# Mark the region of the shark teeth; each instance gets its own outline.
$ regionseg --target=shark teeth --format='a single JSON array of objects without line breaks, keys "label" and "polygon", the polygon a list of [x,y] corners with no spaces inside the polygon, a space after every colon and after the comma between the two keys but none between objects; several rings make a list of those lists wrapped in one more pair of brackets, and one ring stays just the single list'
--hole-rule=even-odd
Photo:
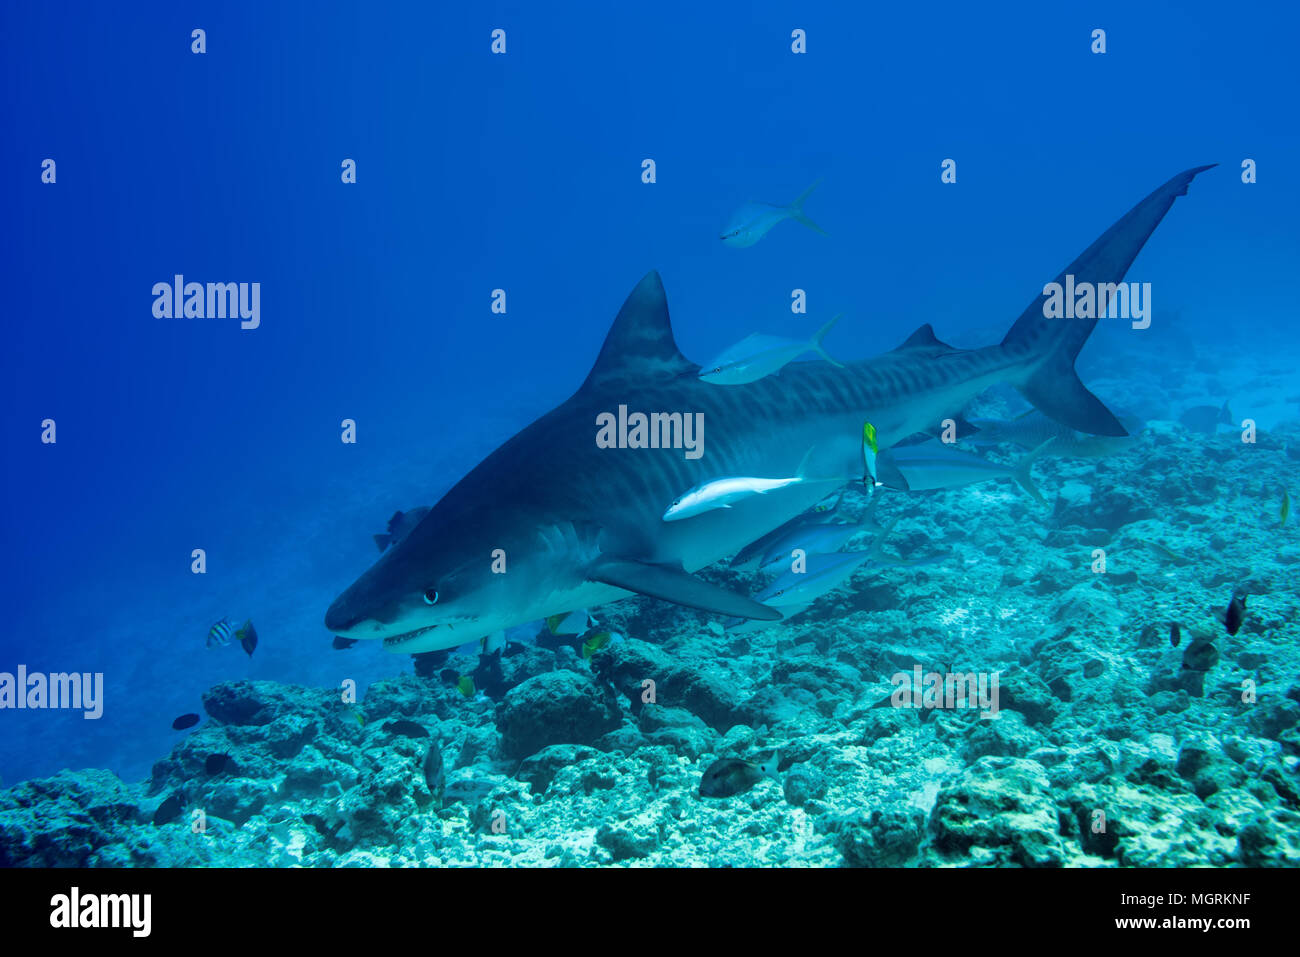
[{"label": "shark teeth", "polygon": [[438,627],[437,625],[432,625],[399,635],[386,637],[383,640],[383,647],[388,648],[403,644]]}]

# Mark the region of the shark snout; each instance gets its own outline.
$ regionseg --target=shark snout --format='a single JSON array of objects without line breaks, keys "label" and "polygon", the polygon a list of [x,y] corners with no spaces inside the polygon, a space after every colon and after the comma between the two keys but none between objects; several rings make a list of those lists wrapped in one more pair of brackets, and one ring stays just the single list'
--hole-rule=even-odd
[{"label": "shark snout", "polygon": [[327,630],[333,633],[343,635],[357,625],[361,619],[347,600],[348,596],[345,592],[331,604],[326,613],[324,623]]}]

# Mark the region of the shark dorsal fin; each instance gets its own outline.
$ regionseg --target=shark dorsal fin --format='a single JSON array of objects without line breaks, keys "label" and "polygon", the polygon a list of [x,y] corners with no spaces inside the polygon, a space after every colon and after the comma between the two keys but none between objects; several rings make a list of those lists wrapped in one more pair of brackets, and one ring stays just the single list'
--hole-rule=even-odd
[{"label": "shark dorsal fin", "polygon": [[657,271],[651,271],[638,283],[621,308],[605,340],[598,357],[584,384],[584,389],[629,382],[643,382],[649,379],[671,378],[696,371],[698,367],[680,353],[673,337],[663,284]]},{"label": "shark dorsal fin", "polygon": [[898,352],[903,351],[924,350],[930,352],[953,352],[957,350],[937,338],[931,325],[927,322],[917,329],[898,347],[893,351]]}]

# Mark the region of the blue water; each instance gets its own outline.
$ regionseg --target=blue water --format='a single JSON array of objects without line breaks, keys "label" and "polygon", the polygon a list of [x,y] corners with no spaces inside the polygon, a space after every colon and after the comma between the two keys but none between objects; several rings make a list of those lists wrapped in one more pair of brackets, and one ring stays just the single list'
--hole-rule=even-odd
[{"label": "blue water", "polygon": [[[69,712],[0,711],[0,777],[7,784],[67,767],[106,767],[138,780],[178,737],[169,724],[215,682],[242,676],[322,686],[371,681],[411,666],[370,646],[335,652],[321,621],[329,601],[376,557],[371,539],[394,509],[432,503],[492,448],[577,388],[624,296],[650,268],[661,270],[682,351],[700,361],[754,330],[802,337],[841,310],[833,351],[851,358],[887,350],[924,321],[958,344],[993,342],[1053,275],[1134,203],[1183,168],[1218,162],[1172,210],[1127,277],[1155,287],[1156,325],[1176,323],[1185,339],[1261,364],[1295,339],[1295,263],[1300,260],[1294,8],[1228,15],[1219,4],[820,7],[756,2],[742,14],[702,5],[419,4],[326,8],[316,4],[110,5],[7,5],[0,15],[5,97],[0,183],[8,232],[3,389],[3,609],[0,670],[104,672],[105,712],[97,722]],[[151,286],[180,272],[191,280],[261,282],[261,325],[153,317]],[[726,249],[717,238],[731,211],[749,199],[785,204],[821,177],[806,210],[830,236],[785,222],[750,250]],[[224,615],[255,620],[262,642],[255,655],[203,647],[208,625]],[[1097,349],[1142,349],[1141,340],[1117,326],[1100,330]],[[808,315],[790,313],[791,289],[808,290]],[[807,30],[808,54],[790,53],[790,30]],[[1108,53],[1089,52],[1092,28],[1107,29]],[[507,29],[507,54],[489,53],[494,27]],[[1258,161],[1258,184],[1240,182],[1242,159]],[[207,574],[190,573],[193,548],[207,549]],[[190,53],[192,28],[207,30],[207,53]],[[57,445],[39,442],[44,418],[57,421]],[[957,160],[957,184],[939,182],[943,159]],[[357,444],[339,441],[343,418],[357,421]],[[357,184],[339,181],[344,158],[357,161]],[[56,159],[57,183],[42,184],[40,162]],[[494,288],[507,290],[507,314],[491,313]],[[656,161],[657,182],[641,182],[643,159]],[[1223,385],[1245,394],[1249,375]]]}]

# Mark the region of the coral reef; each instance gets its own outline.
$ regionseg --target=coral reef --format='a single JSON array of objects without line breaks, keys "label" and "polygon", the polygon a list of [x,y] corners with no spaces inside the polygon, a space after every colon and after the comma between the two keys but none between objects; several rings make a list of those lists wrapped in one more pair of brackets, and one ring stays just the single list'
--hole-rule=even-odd
[{"label": "coral reef", "polygon": [[[1212,506],[1191,436],[1157,425],[1145,440],[1111,461],[1045,459],[1036,467],[1043,487],[1057,491],[1052,510],[1037,510],[1006,484],[882,500],[880,517],[900,518],[885,546],[909,555],[941,545],[951,553],[935,565],[868,569],[788,623],[748,633],[727,632],[704,616],[643,598],[603,608],[601,625],[623,636],[585,659],[575,637],[507,647],[494,694],[468,697],[431,667],[373,684],[357,705],[333,690],[249,680],[218,684],[203,699],[206,719],[135,785],[104,771],[68,771],[0,790],[0,866],[390,866],[407,865],[652,866],[1293,866],[1300,863],[1300,704],[1294,574],[1300,547],[1258,520],[1286,465],[1280,447],[1230,455],[1232,437],[1194,440],[1231,498]],[[917,669],[999,674],[997,717],[977,708],[894,707],[895,676]],[[778,752],[778,776],[726,800],[699,796],[701,772],[718,757],[750,758]],[[1234,636],[1209,613],[1239,587],[1249,593],[1249,615]],[[476,657],[452,653],[444,666],[459,675],[475,670]],[[713,580],[744,589],[748,578],[717,568]],[[1106,552],[1106,572],[1093,571],[1097,548]],[[1169,638],[1172,621],[1183,629],[1178,647]],[[1158,472],[1159,484],[1131,479]]]}]

